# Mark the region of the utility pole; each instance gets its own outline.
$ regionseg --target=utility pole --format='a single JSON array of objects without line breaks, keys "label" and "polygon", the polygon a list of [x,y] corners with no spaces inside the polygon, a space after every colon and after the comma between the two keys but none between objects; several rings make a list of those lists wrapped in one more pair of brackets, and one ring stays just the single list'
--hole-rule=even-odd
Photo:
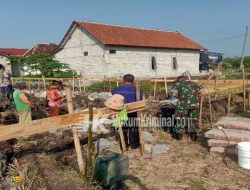
[{"label": "utility pole", "polygon": [[245,70],[243,60],[244,62],[244,54],[246,43],[248,31],[248,26],[246,26],[246,29],[244,41],[242,52],[241,58],[240,69],[242,70],[243,84],[243,101],[244,113],[246,110],[246,91],[245,76]]}]

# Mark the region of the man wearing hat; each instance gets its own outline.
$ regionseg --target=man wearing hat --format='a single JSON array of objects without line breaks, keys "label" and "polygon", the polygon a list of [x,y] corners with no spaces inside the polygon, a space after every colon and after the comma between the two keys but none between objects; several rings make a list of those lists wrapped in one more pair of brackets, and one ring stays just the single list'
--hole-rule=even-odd
[{"label": "man wearing hat", "polygon": [[185,130],[189,135],[192,140],[196,140],[197,138],[197,133],[196,129],[200,126],[198,121],[199,117],[199,98],[201,94],[201,90],[202,88],[198,83],[191,81],[191,76],[188,70],[180,76],[177,79],[174,83],[171,90],[171,95],[174,97],[178,98],[178,100],[175,113],[176,123],[172,133],[172,137],[178,140],[180,140]]},{"label": "man wearing hat", "polygon": [[33,107],[31,102],[30,102],[26,96],[23,92],[22,89],[23,91],[26,87],[27,86],[25,82],[17,82],[14,87],[15,87],[15,92],[14,90],[13,96],[16,107],[16,108],[18,115],[19,119],[19,123],[26,122],[26,121],[30,121],[32,120],[31,115],[31,107]]},{"label": "man wearing hat", "polygon": [[[127,149],[129,147],[133,149],[135,149],[139,147],[139,135],[137,121],[137,113],[129,113],[127,116],[128,121],[124,123],[122,127],[124,136],[124,138],[126,145]],[[120,95],[123,97],[124,97],[124,102],[125,104],[128,103],[136,102],[136,89],[134,85],[134,76],[130,74],[126,74],[123,78],[123,85],[114,89],[112,92],[113,95]],[[141,90],[140,92],[140,97],[141,101],[143,97],[143,94]],[[117,102],[121,102],[121,100],[122,98],[118,98],[121,96],[117,96]]]}]

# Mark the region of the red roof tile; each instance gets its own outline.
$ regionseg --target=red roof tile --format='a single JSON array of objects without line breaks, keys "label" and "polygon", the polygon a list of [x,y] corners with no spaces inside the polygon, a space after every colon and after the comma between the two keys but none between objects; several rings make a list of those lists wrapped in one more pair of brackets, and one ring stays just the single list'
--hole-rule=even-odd
[{"label": "red roof tile", "polygon": [[51,53],[56,50],[59,46],[58,45],[53,43],[48,43],[50,44],[37,44],[31,48],[28,52],[25,53],[25,55],[38,54],[46,54]]},{"label": "red roof tile", "polygon": [[9,55],[13,55],[20,56],[24,54],[28,51],[28,49],[24,49],[10,48],[0,48],[0,52],[1,54],[9,56]]},{"label": "red roof tile", "polygon": [[103,44],[107,45],[124,46],[144,47],[159,48],[183,49],[192,49],[196,50],[205,49],[204,47],[193,41],[185,36],[181,33],[176,31],[168,31],[149,29],[136,28],[119,26],[105,24],[101,24],[89,22],[74,21],[73,24],[75,23],[86,30],[86,31],[92,35]]}]

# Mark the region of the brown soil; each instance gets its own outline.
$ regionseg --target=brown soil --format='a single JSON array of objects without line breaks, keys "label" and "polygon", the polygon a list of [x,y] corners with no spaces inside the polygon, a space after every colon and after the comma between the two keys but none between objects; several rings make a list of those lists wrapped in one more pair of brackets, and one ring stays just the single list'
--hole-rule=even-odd
[{"label": "brown soil", "polygon": [[[129,157],[130,165],[129,171],[131,179],[124,182],[128,189],[188,189],[233,189],[250,189],[250,172],[240,168],[237,164],[236,158],[227,156],[221,154],[209,153],[206,144],[206,140],[201,137],[198,142],[191,142],[186,139],[179,141],[172,140],[168,133],[162,131],[154,132],[153,134],[160,143],[168,144],[169,149],[166,155],[152,157],[146,155],[141,158],[138,150],[129,151],[125,154]],[[100,187],[87,181],[77,173],[77,163],[71,130],[67,129],[55,134],[51,133],[46,133],[34,135],[30,137],[16,140],[11,140],[4,142],[0,142],[0,152],[8,154],[10,164],[16,157],[20,166],[19,170],[23,170],[28,167],[28,175],[32,180],[32,189],[91,189],[96,189]],[[157,115],[160,110],[158,105],[159,100],[164,100],[165,96],[164,92],[157,94],[156,98],[158,101],[153,101],[151,93],[146,93],[147,100],[150,100],[144,112],[153,116]],[[214,122],[225,115],[227,103],[225,98],[218,98],[218,100],[212,100]],[[35,119],[47,117],[48,111],[45,105],[45,100],[32,98],[40,108],[32,112]],[[74,107],[78,109],[84,109],[88,107],[88,103],[87,96],[79,95],[74,98]],[[242,97],[235,94],[232,105],[233,108],[232,113],[238,115],[242,110]],[[209,125],[210,119],[208,108],[208,101],[205,99],[204,104],[203,123]],[[98,100],[94,102],[96,107],[103,107],[103,101]],[[81,143],[86,144],[86,134],[81,134]],[[8,124],[15,123],[15,116],[12,114]],[[4,185],[9,174],[0,182],[0,186]],[[83,145],[82,149],[85,154],[86,151],[86,145]],[[68,112],[66,108],[62,110],[63,115]],[[7,185],[6,190],[10,187]]]}]

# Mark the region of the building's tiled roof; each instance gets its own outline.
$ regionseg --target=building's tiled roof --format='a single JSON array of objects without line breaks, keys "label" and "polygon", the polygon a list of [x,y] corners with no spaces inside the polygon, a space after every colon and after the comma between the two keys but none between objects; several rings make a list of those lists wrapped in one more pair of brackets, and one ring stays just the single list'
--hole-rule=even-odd
[{"label": "building's tiled roof", "polygon": [[[136,28],[120,26],[104,24],[94,23],[90,22],[74,21],[70,28],[75,24],[83,28],[92,35],[103,44],[107,45],[122,46],[144,47],[157,48],[183,49],[191,49],[196,50],[205,49],[204,47],[185,36],[181,33],[176,31],[167,31],[150,29]],[[68,32],[66,35],[69,35],[69,30]]]},{"label": "building's tiled roof", "polygon": [[28,50],[29,49],[25,49],[11,48],[0,48],[0,54],[8,56],[13,55],[20,56],[25,54]]},{"label": "building's tiled roof", "polygon": [[38,54],[47,54],[51,53],[56,50],[59,46],[58,45],[53,43],[48,43],[50,44],[37,44],[30,49],[30,50],[25,53],[25,55]]}]

